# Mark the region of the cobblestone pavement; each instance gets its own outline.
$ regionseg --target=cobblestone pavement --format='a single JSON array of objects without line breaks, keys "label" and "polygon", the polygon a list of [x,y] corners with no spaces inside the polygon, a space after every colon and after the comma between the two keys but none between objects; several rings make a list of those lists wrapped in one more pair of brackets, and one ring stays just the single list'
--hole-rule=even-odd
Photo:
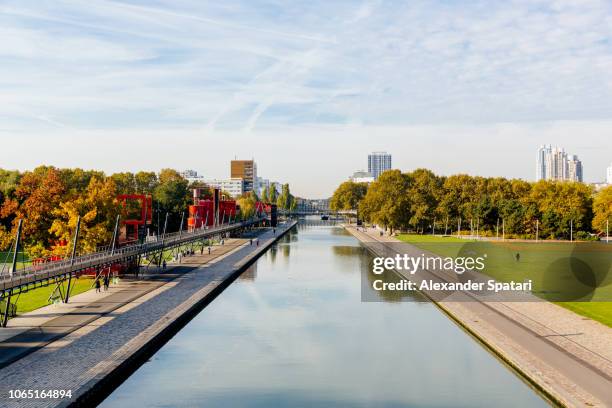
[{"label": "cobblestone pavement", "polygon": [[[91,322],[0,370],[0,400],[3,407],[42,407],[65,406],[87,391],[114,368],[147,343],[151,338],[169,325],[190,307],[232,276],[245,260],[261,253],[292,225],[277,228],[275,235],[269,230],[259,236],[259,246],[254,242],[250,245],[248,240],[227,254],[184,274],[137,299]],[[9,399],[9,390],[72,390],[72,399]],[[188,257],[183,262],[195,262],[196,257]]]},{"label": "cobblestone pavement", "polygon": [[[439,307],[489,347],[507,363],[518,371],[537,387],[563,405],[568,406],[612,406],[612,329],[551,303],[543,301],[519,302],[494,302],[480,301],[471,294],[459,291],[436,303]],[[419,256],[424,251],[389,236],[381,236],[373,229],[357,229],[350,226],[346,228],[367,247],[384,256],[395,256],[388,251],[396,251],[401,245],[403,253]],[[412,280],[429,279],[451,281],[457,276],[440,276],[429,271],[422,271],[406,278]],[[380,247],[386,243],[393,243],[392,247],[388,246]]]}]

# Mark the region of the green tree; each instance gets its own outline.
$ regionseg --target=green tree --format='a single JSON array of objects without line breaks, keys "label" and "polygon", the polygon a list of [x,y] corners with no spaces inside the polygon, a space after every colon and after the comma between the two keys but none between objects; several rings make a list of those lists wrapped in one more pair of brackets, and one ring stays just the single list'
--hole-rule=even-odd
[{"label": "green tree", "polygon": [[271,184],[269,189],[268,192],[268,202],[271,203],[276,203],[278,196],[276,188],[277,187],[273,184]]},{"label": "green tree", "polygon": [[410,186],[409,177],[398,170],[390,170],[381,174],[377,180],[371,183],[364,198],[359,205],[359,213],[363,219],[382,225],[385,229],[389,227],[391,231],[408,226],[411,215],[411,204],[407,192]]},{"label": "green tree", "polygon": [[181,176],[177,171],[170,169],[162,169],[158,178],[159,184],[154,188],[153,197],[159,206],[161,228],[163,228],[165,213],[169,213],[168,227],[168,231],[178,230],[182,214],[186,211],[191,197],[188,188],[188,181]]},{"label": "green tree", "polygon": [[269,191],[268,187],[263,187],[261,194],[261,201],[264,202],[268,202],[268,198],[269,194],[268,189]]},{"label": "green tree", "polygon": [[121,173],[116,173],[111,175],[111,178],[114,182],[116,186],[116,190],[117,194],[134,194],[137,190],[135,178],[134,174],[129,172],[123,172]]},{"label": "green tree", "polygon": [[293,202],[295,200],[293,196],[290,192],[290,188],[288,183],[284,183],[282,187],[282,191],[277,200],[277,206],[282,209],[286,210],[290,210]]},{"label": "green tree", "polygon": [[352,181],[345,181],[335,191],[330,201],[330,208],[334,211],[346,211],[357,210],[361,201],[363,200],[366,195],[368,188],[367,183],[356,183]]},{"label": "green tree", "polygon": [[139,171],[134,176],[135,192],[139,194],[143,194],[152,195],[155,189],[159,183],[157,175],[155,172]]},{"label": "green tree", "polygon": [[432,171],[425,169],[418,169],[406,175],[409,181],[409,188],[407,192],[410,199],[410,214],[411,212],[410,223],[418,230],[420,227],[422,231],[425,225],[430,225],[434,220],[438,206],[439,198],[441,194],[441,181]]}]

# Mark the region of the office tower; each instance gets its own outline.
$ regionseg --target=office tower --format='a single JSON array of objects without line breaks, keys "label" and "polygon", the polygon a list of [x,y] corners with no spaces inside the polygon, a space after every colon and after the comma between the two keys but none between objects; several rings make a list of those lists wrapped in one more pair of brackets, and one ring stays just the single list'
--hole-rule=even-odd
[{"label": "office tower", "polygon": [[582,163],[576,155],[568,155],[563,148],[542,145],[537,151],[536,180],[571,181],[583,182],[583,170]]},{"label": "office tower", "polygon": [[606,183],[610,185],[612,185],[612,162],[608,168],[607,167]]},{"label": "office tower", "polygon": [[243,192],[249,192],[257,189],[257,168],[256,163],[252,160],[231,160],[231,174],[230,176],[232,179],[239,178],[243,179]]},{"label": "office tower", "polygon": [[368,171],[376,180],[380,174],[386,170],[390,170],[392,165],[391,160],[391,155],[386,152],[372,152],[368,157]]}]

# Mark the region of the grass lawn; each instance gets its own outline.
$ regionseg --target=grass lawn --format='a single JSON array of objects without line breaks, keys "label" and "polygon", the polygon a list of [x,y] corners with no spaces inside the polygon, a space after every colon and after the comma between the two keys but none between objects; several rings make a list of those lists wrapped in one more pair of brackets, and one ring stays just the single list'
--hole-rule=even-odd
[{"label": "grass lawn", "polygon": [[459,238],[424,235],[407,234],[398,236],[400,240],[445,257],[472,256],[487,256],[484,273],[497,280],[507,282],[513,280],[518,282],[533,280],[533,293],[541,298],[555,303],[568,309],[612,327],[612,246],[601,242],[538,242],[488,241],[464,240]]},{"label": "grass lawn", "polygon": [[[0,270],[5,263],[5,270],[11,267],[13,257],[13,253],[5,251],[0,251]],[[30,266],[30,258],[23,252],[19,252],[17,259],[17,268],[20,269],[26,266]]]},{"label": "grass lawn", "polygon": [[[40,287],[21,294],[19,297],[15,296],[10,300],[14,303],[16,299],[17,309],[17,315],[22,314],[49,305],[48,299],[55,288],[55,285],[51,285],[46,287]],[[73,279],[71,284],[72,288],[71,292],[71,296],[84,292],[90,289],[94,279],[87,277],[81,277],[77,279]]]}]

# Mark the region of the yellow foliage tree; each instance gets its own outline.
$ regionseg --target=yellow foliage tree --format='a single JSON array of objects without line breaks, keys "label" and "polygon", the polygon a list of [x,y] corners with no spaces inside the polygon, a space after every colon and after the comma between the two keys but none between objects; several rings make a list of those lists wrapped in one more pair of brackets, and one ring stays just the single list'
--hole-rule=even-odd
[{"label": "yellow foliage tree", "polygon": [[612,186],[609,186],[602,190],[595,196],[593,205],[594,217],[592,223],[593,229],[601,233],[606,233],[606,227],[610,228],[609,221],[612,221]]},{"label": "yellow foliage tree", "polygon": [[104,180],[94,177],[90,181],[86,191],[63,202],[53,212],[55,219],[49,231],[60,241],[66,241],[68,245],[55,247],[54,253],[65,256],[71,253],[73,239],[78,217],[81,216],[81,223],[77,250],[79,254],[93,252],[100,246],[109,245],[112,237],[115,218],[120,211],[120,207],[116,198],[116,189],[114,181],[109,178]]}]

